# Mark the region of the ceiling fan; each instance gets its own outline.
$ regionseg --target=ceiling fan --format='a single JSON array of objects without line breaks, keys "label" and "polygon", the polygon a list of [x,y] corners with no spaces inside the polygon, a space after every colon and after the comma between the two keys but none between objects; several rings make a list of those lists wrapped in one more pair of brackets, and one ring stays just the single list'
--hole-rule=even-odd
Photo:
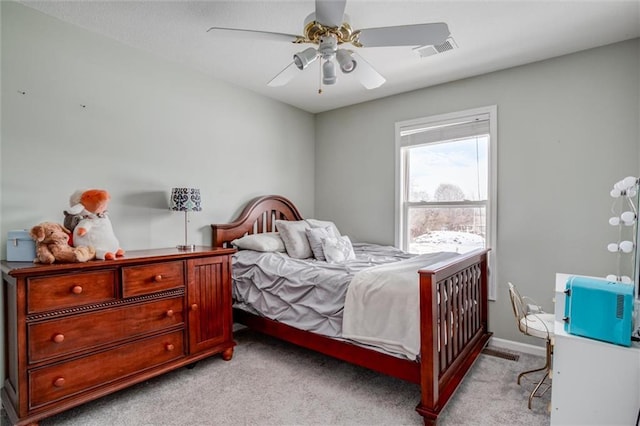
[{"label": "ceiling fan", "polygon": [[345,13],[346,0],[315,0],[315,12],[306,17],[303,35],[298,35],[234,28],[212,27],[208,31],[219,35],[236,37],[241,36],[302,44],[308,43],[317,45],[317,47],[309,47],[293,55],[293,61],[273,78],[267,85],[275,87],[285,85],[299,73],[318,59],[322,60],[322,84],[331,85],[336,83],[336,61],[343,74],[354,73],[362,85],[367,89],[374,89],[385,83],[386,79],[354,50],[338,47],[346,43],[356,48],[399,46],[416,46],[420,47],[443,44],[451,34],[446,23],[431,23],[382,27],[353,30],[349,24],[348,17]]}]

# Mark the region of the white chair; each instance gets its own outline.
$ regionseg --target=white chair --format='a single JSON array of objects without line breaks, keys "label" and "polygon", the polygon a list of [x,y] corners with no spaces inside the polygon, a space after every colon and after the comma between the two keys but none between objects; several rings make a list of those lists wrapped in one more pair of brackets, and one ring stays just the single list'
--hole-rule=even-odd
[{"label": "white chair", "polygon": [[[521,378],[528,374],[543,371],[545,372],[544,376],[537,382],[528,399],[528,408],[531,409],[532,399],[544,395],[551,386],[550,382],[551,378],[551,368],[554,334],[554,314],[544,312],[541,307],[530,298],[521,296],[515,286],[509,281],[509,293],[518,328],[523,334],[543,339],[545,339],[546,345],[546,360],[545,365],[539,368],[523,372],[518,375],[517,382],[520,385]],[[538,391],[545,382],[547,382],[546,387],[541,393],[537,394]]]}]

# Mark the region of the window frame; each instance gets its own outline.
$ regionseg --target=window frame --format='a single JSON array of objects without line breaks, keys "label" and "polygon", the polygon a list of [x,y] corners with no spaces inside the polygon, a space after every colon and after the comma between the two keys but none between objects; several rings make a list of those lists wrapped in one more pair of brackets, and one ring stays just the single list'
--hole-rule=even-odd
[{"label": "window frame", "polygon": [[[458,206],[463,207],[476,207],[481,206],[486,208],[486,247],[491,249],[489,256],[489,300],[497,300],[496,275],[497,209],[497,148],[498,144],[497,125],[497,105],[488,106],[455,112],[435,115],[409,120],[395,122],[395,246],[406,250],[405,229],[409,207],[416,207],[441,204],[446,208]],[[407,201],[408,191],[404,184],[408,179],[405,163],[407,153],[402,142],[401,132],[408,128],[442,126],[472,116],[483,116],[488,116],[489,128],[487,202],[481,201],[431,202],[427,203]]]}]

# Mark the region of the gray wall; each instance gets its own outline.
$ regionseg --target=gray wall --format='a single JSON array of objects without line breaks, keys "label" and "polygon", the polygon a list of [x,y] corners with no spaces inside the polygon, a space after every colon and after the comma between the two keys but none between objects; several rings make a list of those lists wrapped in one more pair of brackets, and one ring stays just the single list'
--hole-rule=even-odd
[{"label": "gray wall", "polygon": [[[184,215],[167,209],[170,188],[176,186],[194,186],[201,189],[203,212],[191,214],[189,243],[211,244],[210,223],[229,222],[249,198],[267,193],[278,193],[293,198],[306,216],[314,212],[314,118],[311,114],[219,81],[36,12],[19,4],[3,1],[1,5],[1,69],[2,99],[0,197],[2,201],[0,211],[1,259],[6,258],[6,235],[8,230],[28,228],[44,220],[61,222],[70,195],[77,189],[93,187],[108,189],[112,196],[109,209],[116,234],[125,250],[173,246],[184,242]],[[0,365],[4,365],[4,350],[0,349]]]},{"label": "gray wall", "polygon": [[515,327],[506,288],[506,281],[513,281],[524,294],[533,297],[547,309],[552,310],[555,273],[562,272],[602,276],[615,272],[615,256],[606,251],[607,243],[617,240],[617,234],[608,224],[612,202],[609,192],[615,182],[628,175],[638,176],[640,132],[638,125],[640,97],[639,43],[638,39],[591,50],[319,114],[316,120],[316,216],[333,220],[355,240],[394,244],[394,124],[398,121],[496,104],[498,108],[498,187],[497,266],[498,300],[490,305],[490,327],[497,337],[537,344],[536,340],[523,338]]},{"label": "gray wall", "polygon": [[279,193],[293,198],[305,214],[312,214],[314,207],[314,116],[308,113],[222,82],[50,17],[15,3],[2,2],[2,218],[0,234],[5,239],[7,230],[27,228],[44,220],[61,221],[70,195],[77,189],[94,187],[108,189],[112,196],[109,209],[117,237],[126,250],[171,246],[184,241],[184,214],[168,211],[169,191],[173,186],[193,186],[201,189],[203,212],[190,214],[190,243],[211,244],[210,223],[230,221],[247,199],[266,193]]}]

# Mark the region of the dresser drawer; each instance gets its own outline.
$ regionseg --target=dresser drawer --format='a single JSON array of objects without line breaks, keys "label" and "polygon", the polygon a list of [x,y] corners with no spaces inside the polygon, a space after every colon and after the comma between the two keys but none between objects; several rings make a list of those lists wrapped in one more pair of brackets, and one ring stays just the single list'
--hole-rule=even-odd
[{"label": "dresser drawer", "polygon": [[28,328],[29,362],[32,363],[78,351],[95,347],[148,333],[184,323],[183,308],[184,301],[183,297],[178,297],[139,304],[107,309],[29,325]]},{"label": "dresser drawer", "polygon": [[28,313],[34,313],[83,305],[103,302],[115,299],[116,295],[116,270],[103,270],[92,272],[83,272],[43,277],[36,277],[27,279],[27,307]]},{"label": "dresser drawer", "polygon": [[123,297],[128,297],[157,292],[165,290],[184,286],[184,263],[181,261],[167,262],[150,265],[146,265],[127,267],[122,268]]},{"label": "dresser drawer", "polygon": [[124,379],[128,376],[177,359],[185,356],[182,330],[172,333],[141,340],[106,351],[82,358],[43,368],[29,371],[28,375],[29,383],[29,405],[31,409],[60,400],[67,397]]}]

